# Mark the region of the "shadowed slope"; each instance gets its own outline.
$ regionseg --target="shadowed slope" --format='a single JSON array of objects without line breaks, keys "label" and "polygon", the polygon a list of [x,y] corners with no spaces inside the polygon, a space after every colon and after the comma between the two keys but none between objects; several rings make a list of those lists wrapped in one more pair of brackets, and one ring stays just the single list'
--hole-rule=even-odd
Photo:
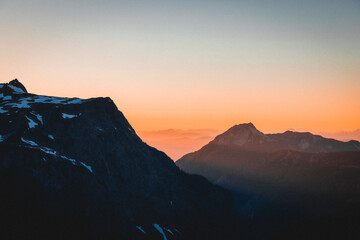
[{"label": "shadowed slope", "polygon": [[226,191],[211,184],[204,178],[186,174],[178,169],[171,159],[161,152],[143,143],[123,115],[116,107],[110,98],[101,98],[87,99],[50,97],[30,94],[16,82],[0,85],[0,190],[2,194],[0,201],[0,219],[3,225],[0,235],[5,238],[26,239],[30,238],[43,239],[161,239],[164,233],[168,239],[216,239],[223,238],[234,239],[237,235],[237,228],[232,227],[236,220],[231,195]]}]

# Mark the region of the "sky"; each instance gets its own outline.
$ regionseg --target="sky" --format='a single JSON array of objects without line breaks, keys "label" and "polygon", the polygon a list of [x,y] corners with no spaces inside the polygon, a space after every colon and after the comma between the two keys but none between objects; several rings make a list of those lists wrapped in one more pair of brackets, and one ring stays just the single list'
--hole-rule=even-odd
[{"label": "sky", "polygon": [[17,77],[30,91],[38,94],[87,98],[99,96],[110,96],[137,131],[150,131],[168,129],[206,129],[225,130],[233,125],[251,121],[264,132],[277,132],[293,129],[334,132],[339,131],[352,131],[360,128],[360,0],[257,0],[183,0],[179,1],[167,0],[139,1],[101,0],[54,0],[50,1],[38,0],[27,1],[13,0],[0,0],[0,82],[7,82]]}]

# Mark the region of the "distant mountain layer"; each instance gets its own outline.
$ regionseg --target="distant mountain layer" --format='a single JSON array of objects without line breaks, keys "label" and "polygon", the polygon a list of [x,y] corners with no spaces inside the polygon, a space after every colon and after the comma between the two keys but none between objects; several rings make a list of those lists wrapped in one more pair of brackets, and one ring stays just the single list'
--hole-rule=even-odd
[{"label": "distant mountain layer", "polygon": [[[307,133],[292,132],[288,131],[280,134],[264,134],[255,128],[252,123],[237,125],[219,135],[212,141],[197,151],[186,155],[176,162],[179,167],[190,173],[195,173],[203,175],[217,183],[222,183],[227,187],[234,190],[246,188],[250,188],[250,186],[245,186],[243,181],[229,180],[231,174],[235,174],[237,177],[241,175],[258,180],[263,179],[264,182],[268,183],[267,178],[278,178],[286,184],[298,181],[300,185],[304,182],[312,182],[311,188],[317,183],[321,186],[328,186],[327,182],[316,182],[316,179],[320,178],[324,181],[329,178],[336,172],[356,171],[360,165],[360,143],[356,141],[343,142]],[[206,174],[209,168],[229,168],[229,174],[222,175],[215,178]],[[354,181],[353,186],[357,186]],[[258,191],[254,187],[253,191]]]},{"label": "distant mountain layer", "polygon": [[[191,129],[187,130],[175,129],[168,129],[166,130],[155,130],[137,131],[137,134],[141,137],[143,141],[152,146],[166,153],[170,157],[174,160],[178,160],[187,153],[196,151],[208,143],[212,140],[223,131],[219,130],[211,129]],[[360,130],[349,132],[339,132],[335,133],[325,132],[316,133],[316,135],[320,135],[324,137],[331,138],[342,141],[348,141],[352,139],[355,140],[360,141]],[[290,133],[294,131],[288,131]]]},{"label": "distant mountain layer", "polygon": [[343,141],[355,140],[360,141],[360,129],[356,129],[358,130],[350,131],[330,132],[320,132],[319,135],[320,135],[331,138],[337,139]]},{"label": "distant mountain layer", "polygon": [[196,150],[213,139],[217,135],[221,132],[220,130],[204,129],[181,130],[179,129],[167,129],[169,130],[147,131],[137,131],[138,135],[142,138],[143,141],[150,145],[155,147],[160,150],[163,151],[170,157],[174,160],[181,158],[185,154]]},{"label": "distant mountain layer", "polygon": [[[249,221],[253,221],[254,232],[258,233],[260,239],[264,239],[264,235],[269,236],[304,239],[306,234],[312,234],[318,238],[329,237],[348,239],[354,239],[360,236],[360,232],[356,230],[355,224],[360,216],[360,145],[358,141],[343,142],[307,133],[292,132],[288,131],[280,134],[264,134],[255,128],[252,123],[234,126],[197,151],[186,155],[175,163],[186,172],[200,174],[213,182],[229,189],[237,196],[238,207],[242,213],[248,212]],[[302,232],[296,237],[291,234],[292,230]],[[349,236],[340,235],[346,230]]]},{"label": "distant mountain layer", "polygon": [[231,194],[219,187],[213,185],[202,177],[185,174],[163,153],[142,142],[121,112],[116,107],[110,98],[79,99],[42,96],[27,93],[25,88],[19,81],[15,80],[7,84],[0,84],[0,219],[1,223],[0,238],[5,239],[236,239],[240,232]]},{"label": "distant mountain layer", "polygon": [[308,132],[297,132],[287,131],[283,133],[271,134],[265,134],[256,129],[252,123],[242,124],[234,126],[222,134],[219,135],[209,144],[231,145],[240,147],[248,150],[264,152],[273,152],[281,150],[288,150],[308,152],[329,152],[352,151],[360,151],[360,143],[356,141],[343,142],[338,140],[325,138],[318,135],[314,135]]}]

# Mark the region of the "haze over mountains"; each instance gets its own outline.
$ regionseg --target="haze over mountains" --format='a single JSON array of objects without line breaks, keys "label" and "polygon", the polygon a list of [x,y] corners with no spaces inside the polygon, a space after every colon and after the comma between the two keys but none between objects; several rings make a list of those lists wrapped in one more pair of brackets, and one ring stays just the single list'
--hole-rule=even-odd
[{"label": "haze over mountains", "polygon": [[[190,152],[194,152],[211,141],[218,135],[224,131],[216,129],[190,129],[186,130],[178,129],[167,129],[165,130],[146,130],[136,131],[139,135],[144,141],[150,145],[155,147],[160,150],[164,152],[175,161],[179,159],[184,155]],[[322,136],[327,138],[331,138],[342,141],[346,141],[355,140],[360,141],[360,130],[354,130],[356,131],[327,132],[315,131],[314,134]],[[299,131],[291,129],[290,132],[309,132],[307,131]],[[267,133],[273,133],[272,131]]]},{"label": "haze over mountains", "polygon": [[[175,163],[186,172],[199,174],[206,177],[211,181],[232,191],[237,200],[239,212],[248,213],[249,221],[253,223],[252,227],[260,239],[266,235],[275,238],[292,238],[305,239],[308,234],[318,238],[344,239],[355,239],[360,236],[357,226],[360,215],[359,207],[360,199],[360,143],[356,141],[343,142],[311,134],[288,131],[277,134],[265,134],[259,131],[252,123],[235,125],[196,152],[187,154]],[[292,232],[296,232],[295,236]]]},{"label": "haze over mountains", "polygon": [[143,142],[110,98],[96,98],[86,99],[43,96],[27,93],[26,88],[16,79],[7,84],[0,84],[0,220],[1,224],[0,235],[1,239],[221,239],[232,239],[240,234],[233,200],[229,192],[208,182],[205,178],[186,174],[178,169],[172,160],[163,153],[149,146]]},{"label": "haze over mountains", "polygon": [[171,129],[166,130],[148,131],[137,131],[140,137],[148,144],[155,147],[160,150],[163,151],[170,157],[174,160],[178,159],[188,152],[192,152],[198,149],[202,146],[206,144],[210,141],[217,135],[222,132],[220,130],[208,129],[193,129],[189,130]]},{"label": "haze over mountains", "polygon": [[330,132],[320,132],[317,134],[327,137],[332,138],[343,141],[355,140],[360,141],[360,129],[356,129],[358,130],[350,131]]}]

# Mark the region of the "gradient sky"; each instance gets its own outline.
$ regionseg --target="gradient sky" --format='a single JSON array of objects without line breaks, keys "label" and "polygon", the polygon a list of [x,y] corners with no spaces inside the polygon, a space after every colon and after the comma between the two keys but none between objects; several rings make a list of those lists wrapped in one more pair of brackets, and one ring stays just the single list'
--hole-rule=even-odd
[{"label": "gradient sky", "polygon": [[323,131],[353,130],[360,128],[360,0],[354,0],[270,0],[225,0],[133,1],[97,0],[78,1],[54,0],[50,1],[38,0],[27,1],[11,0],[0,0],[0,82],[6,82],[16,77],[32,92],[46,95],[88,97],[99,96],[110,96],[125,115],[136,130],[152,130],[172,128],[181,129],[207,128],[224,130],[237,123],[252,122],[263,131],[282,131],[290,128]]}]

